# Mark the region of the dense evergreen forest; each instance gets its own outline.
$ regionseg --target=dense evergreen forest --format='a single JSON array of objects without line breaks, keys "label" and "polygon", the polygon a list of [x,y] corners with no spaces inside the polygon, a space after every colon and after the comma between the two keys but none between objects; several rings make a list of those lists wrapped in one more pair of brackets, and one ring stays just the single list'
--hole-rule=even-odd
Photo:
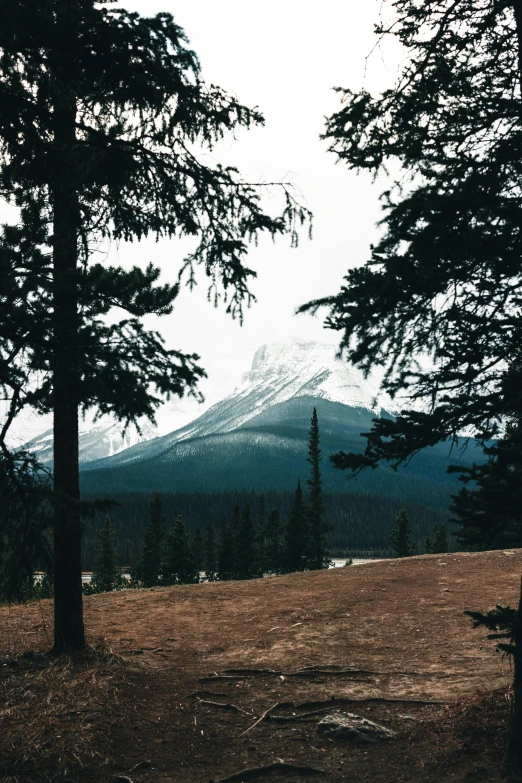
[{"label": "dense evergreen forest", "polygon": [[[405,503],[399,499],[360,493],[324,493],[325,515],[334,528],[327,535],[329,551],[332,556],[376,557],[393,555],[390,537],[398,513]],[[262,492],[237,492],[215,493],[166,493],[161,496],[168,529],[172,529],[177,516],[181,514],[188,532],[193,535],[198,525],[203,532],[209,522],[217,529],[224,514],[229,520],[235,506],[251,506],[254,522],[256,520]],[[145,527],[149,516],[149,506],[154,494],[138,493],[89,496],[87,500],[111,498],[119,505],[109,512],[118,534],[120,566],[133,566],[141,551]],[[448,512],[408,502],[407,507],[419,553],[425,551],[425,541],[434,525],[447,522]],[[101,511],[84,520],[83,569],[91,570],[96,543],[96,530],[102,526],[105,512]],[[264,492],[266,510],[276,507],[285,523],[291,510],[294,492]]]}]

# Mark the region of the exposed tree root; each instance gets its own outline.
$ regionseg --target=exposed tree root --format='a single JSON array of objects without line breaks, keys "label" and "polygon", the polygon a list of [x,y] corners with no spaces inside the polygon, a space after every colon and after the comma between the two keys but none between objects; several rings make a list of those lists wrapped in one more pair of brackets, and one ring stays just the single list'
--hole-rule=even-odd
[{"label": "exposed tree root", "polygon": [[252,725],[242,732],[239,736],[243,736],[252,730],[256,726],[261,722],[267,718],[272,711],[278,708],[289,707],[296,707],[292,702],[278,702],[267,709]]},{"label": "exposed tree root", "polygon": [[[349,705],[371,703],[380,703],[426,705],[438,706],[448,703],[443,701],[386,697],[368,697],[358,698],[337,697],[326,700],[309,701],[296,704],[292,702],[278,702],[270,707],[249,727],[238,736],[243,736],[251,731],[260,723],[264,721],[283,722],[305,722],[309,719],[327,712],[333,707],[345,704]],[[285,709],[300,710],[307,709],[310,711],[294,715],[278,715],[272,714],[278,709]]]},{"label": "exposed tree root", "polygon": [[383,673],[369,670],[356,669],[348,666],[336,664],[316,664],[302,667],[292,674],[297,675],[303,675],[307,673],[336,674],[345,674],[345,673],[370,675],[377,674],[381,674]]},{"label": "exposed tree root", "polygon": [[208,696],[206,697],[225,698],[228,696],[226,694],[205,690],[198,690],[187,694],[186,698],[197,697]]},{"label": "exposed tree root", "polygon": [[233,704],[200,699],[198,697],[198,703],[205,705],[239,712],[252,717],[252,714]]},{"label": "exposed tree root", "polygon": [[296,772],[302,774],[325,774],[324,770],[312,767],[296,765],[283,762],[277,762],[264,766],[250,768],[213,782],[216,783],[231,783],[234,781],[243,781],[254,777],[268,774],[275,771],[283,771]]}]

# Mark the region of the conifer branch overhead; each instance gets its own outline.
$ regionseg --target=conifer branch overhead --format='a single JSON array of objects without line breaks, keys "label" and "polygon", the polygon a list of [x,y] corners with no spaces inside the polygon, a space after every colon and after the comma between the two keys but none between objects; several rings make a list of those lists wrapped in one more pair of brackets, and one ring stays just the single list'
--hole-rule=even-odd
[{"label": "conifer branch overhead", "polygon": [[377,36],[397,40],[405,53],[395,85],[375,96],[364,90],[338,89],[342,107],[327,120],[324,137],[336,158],[350,168],[383,175],[388,162],[400,170],[382,196],[382,235],[371,249],[366,264],[349,270],[339,293],[302,305],[300,312],[327,311],[325,326],[340,333],[340,354],[367,373],[375,366],[385,367],[383,387],[393,397],[408,397],[417,403],[391,423],[375,422],[364,456],[336,454],[335,466],[358,470],[388,459],[397,467],[420,449],[465,431],[483,431],[508,415],[508,368],[520,353],[522,286],[522,168],[519,150],[522,134],[521,62],[522,14],[518,0],[499,3],[494,0],[446,0],[442,1],[394,0],[389,4],[391,23],[377,26]]}]

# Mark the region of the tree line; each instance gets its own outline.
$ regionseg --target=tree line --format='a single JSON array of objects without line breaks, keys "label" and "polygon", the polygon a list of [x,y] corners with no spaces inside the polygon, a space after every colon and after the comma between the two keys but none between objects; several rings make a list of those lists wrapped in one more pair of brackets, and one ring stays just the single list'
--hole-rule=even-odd
[{"label": "tree line", "polygon": [[[400,499],[360,493],[339,492],[335,493],[324,492],[325,517],[332,523],[332,529],[326,533],[326,546],[332,557],[389,557],[394,553],[389,539],[398,513],[405,505],[412,522],[412,536],[419,553],[426,551],[425,542],[435,525],[446,525],[449,539],[449,551],[457,547],[447,511],[406,502]],[[167,529],[171,528],[178,516],[182,516],[187,533],[192,537],[198,528],[203,531],[210,525],[218,538],[220,523],[223,517],[230,518],[234,508],[249,506],[256,525],[261,505],[269,510],[276,509],[285,526],[292,508],[295,491],[239,492],[177,494],[161,493],[161,500]],[[124,494],[110,496],[117,505],[108,512],[117,533],[118,545],[118,562],[120,566],[132,566],[139,558],[153,494]],[[83,551],[82,567],[85,572],[93,568],[97,531],[103,524],[107,511],[100,510],[83,517]]]},{"label": "tree line", "polygon": [[[257,521],[253,520],[251,505],[235,506],[230,518],[222,517],[217,537],[212,524],[207,525],[204,535],[197,526],[192,537],[187,534],[182,516],[178,516],[171,531],[167,534],[161,496],[157,493],[150,503],[148,524],[145,531],[141,554],[131,573],[133,584],[145,587],[199,582],[201,570],[207,580],[251,579],[265,575],[327,568],[331,562],[326,547],[326,534],[333,526],[326,520],[322,486],[320,436],[317,411],[314,407],[310,425],[307,461],[310,466],[310,477],[306,480],[308,491],[305,499],[299,478],[288,520],[284,525],[278,509],[267,509],[262,495],[257,510]],[[109,561],[117,572],[115,530],[107,516],[103,526],[98,533],[98,543],[93,572],[94,585],[105,583],[98,575],[104,563]]]}]

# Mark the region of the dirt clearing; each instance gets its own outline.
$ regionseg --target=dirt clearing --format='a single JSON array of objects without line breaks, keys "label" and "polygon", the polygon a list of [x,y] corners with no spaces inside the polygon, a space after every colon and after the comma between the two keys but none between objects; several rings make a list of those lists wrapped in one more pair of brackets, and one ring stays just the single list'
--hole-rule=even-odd
[{"label": "dirt clearing", "polygon": [[[250,581],[128,591],[85,598],[85,615],[89,643],[99,651],[62,663],[40,655],[51,647],[51,604],[0,608],[0,780],[50,781],[67,771],[69,780],[113,781],[126,775],[135,783],[205,783],[229,780],[421,781],[496,781],[505,731],[506,689],[512,679],[508,663],[462,613],[467,609],[481,610],[517,601],[522,569],[522,550],[426,556]],[[396,739],[369,744],[320,736],[316,723],[331,712],[356,714],[396,731]]]}]

